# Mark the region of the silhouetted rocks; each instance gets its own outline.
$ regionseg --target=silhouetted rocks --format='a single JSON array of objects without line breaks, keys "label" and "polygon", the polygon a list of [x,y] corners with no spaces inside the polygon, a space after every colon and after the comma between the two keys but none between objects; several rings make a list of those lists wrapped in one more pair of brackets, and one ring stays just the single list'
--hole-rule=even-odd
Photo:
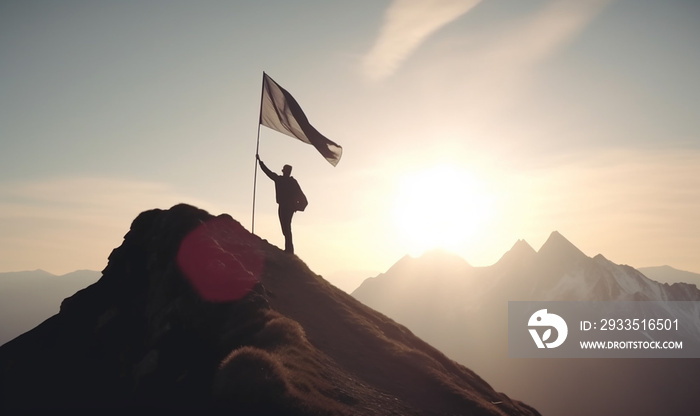
[{"label": "silhouetted rocks", "polygon": [[289,255],[251,234],[228,215],[214,216],[192,206],[177,205],[168,210],[145,211],[135,219],[121,246],[112,251],[101,279],[63,302],[60,312],[32,330],[0,347],[0,412],[33,409],[151,409],[206,412],[221,410],[235,414],[325,415],[329,414],[396,415],[537,415],[537,411],[496,391],[470,370],[450,360],[402,326],[353,299],[313,273],[295,256]]}]

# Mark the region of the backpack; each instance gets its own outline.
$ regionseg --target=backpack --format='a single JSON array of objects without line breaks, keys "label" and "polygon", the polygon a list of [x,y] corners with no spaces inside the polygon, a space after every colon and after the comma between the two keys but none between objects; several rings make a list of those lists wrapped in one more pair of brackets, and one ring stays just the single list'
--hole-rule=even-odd
[{"label": "backpack", "polygon": [[296,181],[295,179],[294,182],[296,186],[296,197],[294,203],[294,207],[295,211],[304,211],[308,204],[308,201],[300,187]]}]

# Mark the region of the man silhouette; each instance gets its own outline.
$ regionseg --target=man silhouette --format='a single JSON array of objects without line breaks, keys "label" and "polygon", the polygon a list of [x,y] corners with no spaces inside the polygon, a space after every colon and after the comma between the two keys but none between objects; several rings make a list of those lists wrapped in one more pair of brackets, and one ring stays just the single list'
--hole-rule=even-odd
[{"label": "man silhouette", "polygon": [[269,169],[256,153],[256,158],[261,168],[266,175],[275,182],[276,200],[278,204],[278,214],[282,231],[285,238],[285,251],[289,253],[294,253],[294,249],[292,240],[291,223],[292,218],[295,211],[304,211],[308,202],[297,181],[291,175],[292,167],[285,164],[282,170],[283,175],[279,175]]}]

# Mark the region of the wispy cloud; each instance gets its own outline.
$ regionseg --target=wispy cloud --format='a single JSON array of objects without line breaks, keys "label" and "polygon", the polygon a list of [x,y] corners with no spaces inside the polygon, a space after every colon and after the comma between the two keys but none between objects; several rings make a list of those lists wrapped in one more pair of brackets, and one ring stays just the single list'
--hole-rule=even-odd
[{"label": "wispy cloud", "polygon": [[583,30],[602,9],[613,0],[559,0],[548,3],[534,15],[524,17],[513,23],[508,31],[500,36],[493,42],[485,44],[471,60],[482,73],[477,74],[483,78],[498,79],[510,87],[513,81],[529,75],[532,69],[539,63],[552,55]]},{"label": "wispy cloud", "polygon": [[378,38],[373,47],[363,60],[363,70],[368,77],[375,80],[384,78],[392,74],[413,51],[431,35],[444,26],[463,15],[478,4],[482,0],[394,0],[386,12],[383,25]]},{"label": "wispy cloud", "polygon": [[[615,0],[557,0],[545,3],[540,9],[510,21],[495,22],[486,30],[475,34],[475,38],[454,40],[448,53],[442,56],[443,63],[434,67],[450,79],[459,79],[462,86],[476,96],[484,97],[483,107],[490,109],[494,105],[498,106],[505,100],[513,98],[519,90],[527,87],[530,78],[539,64],[557,52],[588,26],[598,13]],[[434,2],[415,0],[395,0],[387,10],[380,34],[373,47],[363,60],[363,70],[370,79],[378,80],[393,74],[408,57],[429,37],[443,27],[466,13],[482,0],[447,0]]]}]

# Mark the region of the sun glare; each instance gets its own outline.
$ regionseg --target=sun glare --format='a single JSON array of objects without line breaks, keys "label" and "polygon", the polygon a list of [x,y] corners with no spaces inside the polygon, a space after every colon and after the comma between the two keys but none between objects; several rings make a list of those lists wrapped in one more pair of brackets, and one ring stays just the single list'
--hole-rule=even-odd
[{"label": "sun glare", "polygon": [[441,248],[456,252],[468,245],[477,244],[485,227],[493,218],[493,196],[488,191],[483,181],[467,170],[449,165],[441,165],[405,175],[399,182],[393,212],[393,219],[404,244],[411,255],[419,255],[428,249]]}]

